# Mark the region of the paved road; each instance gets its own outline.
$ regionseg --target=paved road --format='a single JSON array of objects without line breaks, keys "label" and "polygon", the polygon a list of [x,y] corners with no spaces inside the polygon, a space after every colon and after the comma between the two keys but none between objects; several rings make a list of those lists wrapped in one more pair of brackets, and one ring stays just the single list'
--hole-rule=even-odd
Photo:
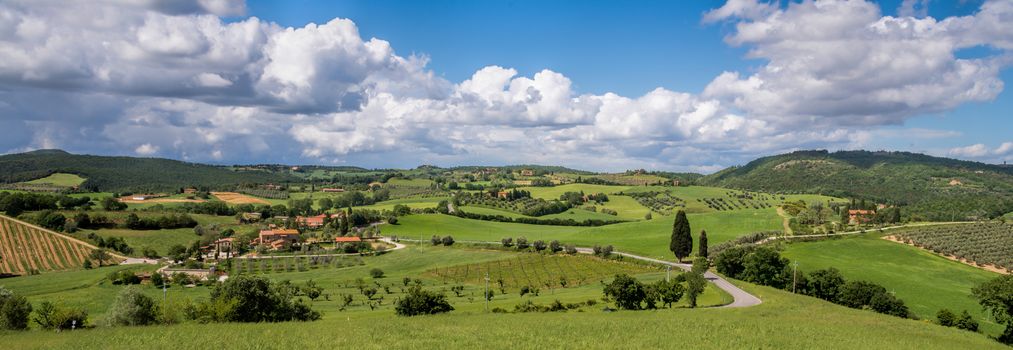
[{"label": "paved road", "polygon": [[[734,300],[732,303],[720,306],[718,307],[747,307],[761,304],[762,302],[759,298],[746,292],[719,276],[709,271],[703,276],[714,284],[719,288],[730,294]],[[615,254],[630,258],[679,268],[687,271],[691,271],[693,265],[671,262],[637,255],[623,252],[612,252]],[[578,252],[586,254],[594,254],[591,248],[577,248]]]}]

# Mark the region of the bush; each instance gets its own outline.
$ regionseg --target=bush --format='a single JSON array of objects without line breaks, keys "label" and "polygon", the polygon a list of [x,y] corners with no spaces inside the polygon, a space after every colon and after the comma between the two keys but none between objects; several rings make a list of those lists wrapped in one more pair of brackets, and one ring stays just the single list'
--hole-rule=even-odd
[{"label": "bush", "polygon": [[165,278],[163,277],[161,273],[157,272],[154,272],[151,277],[151,284],[157,288],[162,288],[163,284],[167,283],[166,282]]},{"label": "bush", "polygon": [[573,244],[569,244],[565,246],[565,253],[568,254],[572,255],[577,254],[578,251],[577,250],[575,245]]},{"label": "bush", "polygon": [[835,302],[841,305],[853,308],[862,308],[870,305],[874,295],[887,293],[887,290],[881,286],[870,282],[862,281],[848,281],[842,286]]},{"label": "bush", "polygon": [[881,313],[899,317],[906,318],[909,316],[909,311],[904,302],[891,294],[885,292],[874,295],[870,302],[870,308],[875,311]]},{"label": "bush", "polygon": [[782,289],[791,281],[791,272],[788,259],[782,258],[778,252],[770,248],[762,247],[757,247],[750,253],[746,255],[743,261],[743,269],[740,277],[745,281],[777,288]]},{"label": "bush", "polygon": [[714,259],[714,264],[718,272],[729,277],[739,279],[744,269],[744,261],[746,256],[754,250],[755,246],[748,245],[750,246],[737,246],[725,249],[719,252]]},{"label": "bush", "polygon": [[958,328],[974,332],[978,332],[979,325],[977,321],[969,314],[967,310],[964,310],[961,315],[959,319],[957,319],[954,325]]},{"label": "bush", "polygon": [[87,311],[79,307],[75,308],[55,304],[44,300],[36,311],[36,315],[32,320],[43,329],[50,330],[62,330],[74,328],[85,328],[88,316]]},{"label": "bush", "polygon": [[559,252],[563,250],[562,244],[557,240],[552,240],[549,244],[549,248],[552,253],[555,253]]},{"label": "bush", "polygon": [[29,317],[32,311],[32,306],[24,296],[18,295],[0,285],[0,330],[27,330]]},{"label": "bush", "polygon": [[953,312],[948,309],[942,309],[937,312],[936,319],[937,317],[937,323],[942,326],[951,327],[955,326],[956,322],[956,316]]},{"label": "bush", "polygon": [[153,299],[140,291],[140,289],[134,286],[128,286],[119,293],[110,310],[107,315],[108,322],[112,325],[128,326],[147,325],[156,323],[158,313]]},{"label": "bush", "polygon": [[508,248],[513,246],[513,239],[508,237],[507,238],[503,238],[501,239],[501,243],[503,246],[504,247]]},{"label": "bush", "polygon": [[545,242],[541,240],[537,240],[532,243],[532,247],[537,251],[541,251],[546,250],[547,246]]},{"label": "bush", "polygon": [[395,311],[398,316],[412,316],[443,313],[454,310],[447,300],[445,294],[423,290],[420,285],[410,286],[404,297],[398,300],[395,304]]},{"label": "bush", "polygon": [[119,271],[113,272],[107,275],[107,279],[111,281],[112,284],[117,285],[124,285],[139,284],[141,281],[141,279],[133,273],[129,271]]},{"label": "bush", "polygon": [[371,277],[375,279],[383,278],[384,277],[384,273],[381,269],[377,268],[374,268],[369,271]]},{"label": "bush", "polygon": [[455,242],[453,237],[448,235],[449,236],[446,236],[441,239],[441,243],[445,246],[452,246]]},{"label": "bush", "polygon": [[529,246],[527,239],[524,237],[518,237],[516,240],[516,245],[518,250],[524,250],[528,248]]}]

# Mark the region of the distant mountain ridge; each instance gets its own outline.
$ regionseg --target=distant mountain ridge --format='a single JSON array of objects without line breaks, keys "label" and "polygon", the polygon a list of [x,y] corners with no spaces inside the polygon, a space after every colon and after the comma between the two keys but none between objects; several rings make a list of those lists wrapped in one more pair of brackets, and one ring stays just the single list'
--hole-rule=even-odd
[{"label": "distant mountain ridge", "polygon": [[30,152],[0,156],[0,182],[5,183],[21,182],[44,177],[54,173],[67,173],[76,174],[87,179],[81,186],[86,189],[98,191],[170,191],[189,186],[225,186],[246,183],[260,183],[294,181],[300,180],[290,175],[254,170],[232,170],[226,167],[194,163],[158,158],[142,158],[117,156],[76,155],[60,150],[40,150]]},{"label": "distant mountain ridge", "polygon": [[1013,210],[1013,167],[937,157],[907,152],[837,151],[814,150],[797,152],[760,158],[743,166],[731,167],[699,179],[699,184],[759,191],[790,193],[817,193],[836,196],[868,199],[881,203],[907,205],[916,213],[931,219],[942,220],[997,217]]}]

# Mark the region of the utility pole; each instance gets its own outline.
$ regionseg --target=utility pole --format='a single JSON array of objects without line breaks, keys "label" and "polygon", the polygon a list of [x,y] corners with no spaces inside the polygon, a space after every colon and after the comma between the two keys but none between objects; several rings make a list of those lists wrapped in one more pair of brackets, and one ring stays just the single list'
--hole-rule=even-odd
[{"label": "utility pole", "polygon": [[796,293],[797,279],[797,272],[798,262],[796,261],[794,262],[793,263],[793,293]]},{"label": "utility pole", "polygon": [[485,312],[488,313],[489,311],[489,307],[488,309],[489,303],[489,298],[490,300],[489,293],[489,285],[490,279],[489,274],[487,271],[484,279],[486,283],[485,290],[484,298],[486,299],[485,304]]},{"label": "utility pole", "polygon": [[666,265],[667,267],[666,282],[669,282],[670,280],[671,271],[672,267],[671,265]]}]

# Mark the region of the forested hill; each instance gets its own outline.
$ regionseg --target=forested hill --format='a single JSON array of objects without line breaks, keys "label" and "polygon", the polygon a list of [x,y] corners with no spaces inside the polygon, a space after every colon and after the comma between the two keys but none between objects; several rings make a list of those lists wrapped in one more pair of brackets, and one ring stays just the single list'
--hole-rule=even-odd
[{"label": "forested hill", "polygon": [[242,183],[281,183],[287,181],[298,181],[300,179],[283,174],[254,170],[235,171],[224,167],[155,158],[115,157],[71,154],[61,150],[41,150],[24,153],[0,156],[0,182],[5,183],[21,182],[44,177],[53,173],[69,173],[76,174],[87,179],[82,188],[100,191],[167,191],[189,186],[226,187]]},{"label": "forested hill", "polygon": [[761,158],[739,167],[732,167],[699,179],[702,184],[760,191],[791,193],[818,193],[843,197],[865,198],[882,203],[909,205],[911,211],[928,219],[943,220],[995,217],[1013,211],[1013,167],[994,165],[902,152],[841,151],[832,153],[825,151],[800,151],[791,153]]}]

